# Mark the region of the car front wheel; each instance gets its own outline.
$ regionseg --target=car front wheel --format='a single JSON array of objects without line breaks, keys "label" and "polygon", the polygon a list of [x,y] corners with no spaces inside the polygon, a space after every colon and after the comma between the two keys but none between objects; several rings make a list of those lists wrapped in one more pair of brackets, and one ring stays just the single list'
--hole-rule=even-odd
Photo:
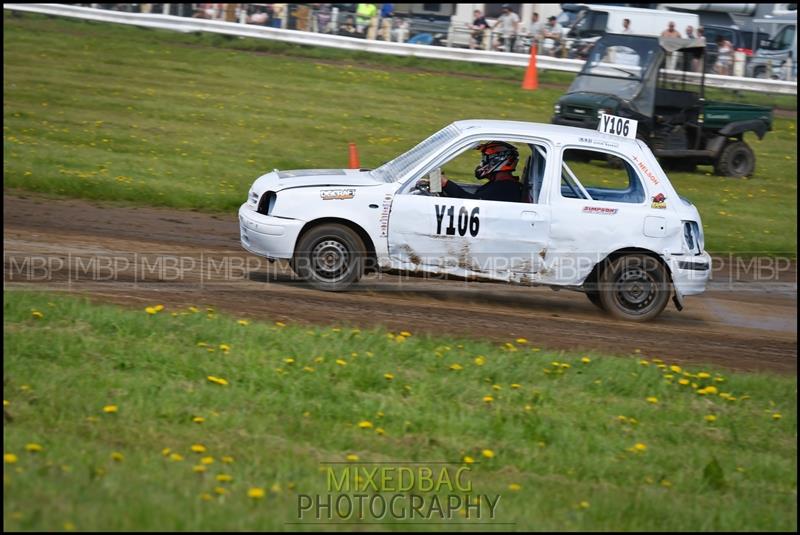
[{"label": "car front wheel", "polygon": [[365,246],[358,234],[346,226],[337,224],[324,224],[313,228],[303,234],[299,241],[291,264],[292,268],[299,277],[316,288],[327,291],[343,291],[360,279],[364,268]]},{"label": "car front wheel", "polygon": [[667,304],[671,293],[671,283],[665,266],[656,258],[645,255],[630,254],[616,258],[603,270],[600,278],[599,299],[604,309],[614,317],[630,321],[643,322],[654,318],[661,313]]}]

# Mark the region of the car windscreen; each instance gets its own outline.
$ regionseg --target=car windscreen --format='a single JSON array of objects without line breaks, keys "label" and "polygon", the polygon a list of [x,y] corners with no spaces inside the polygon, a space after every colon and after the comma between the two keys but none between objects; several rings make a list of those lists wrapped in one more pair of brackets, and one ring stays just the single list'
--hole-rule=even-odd
[{"label": "car windscreen", "polygon": [[393,182],[407,175],[422,159],[431,154],[436,153],[443,149],[459,136],[462,131],[454,124],[452,124],[437,132],[411,149],[392,160],[369,172],[374,179],[386,182]]}]

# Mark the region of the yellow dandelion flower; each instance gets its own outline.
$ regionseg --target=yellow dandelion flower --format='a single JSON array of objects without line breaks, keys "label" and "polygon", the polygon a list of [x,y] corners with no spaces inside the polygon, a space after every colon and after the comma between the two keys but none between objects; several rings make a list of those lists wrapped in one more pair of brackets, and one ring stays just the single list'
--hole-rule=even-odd
[{"label": "yellow dandelion flower", "polygon": [[563,369],[567,369],[571,368],[571,365],[567,363],[561,363],[560,367]]},{"label": "yellow dandelion flower", "polygon": [[486,358],[480,355],[476,357],[475,356],[474,363],[478,366],[483,366],[486,362]]},{"label": "yellow dandelion flower", "polygon": [[406,331],[402,331],[401,330],[400,335],[407,338],[408,337],[412,336],[412,334],[410,332]]},{"label": "yellow dandelion flower", "polygon": [[216,479],[217,481],[222,483],[229,482],[233,480],[233,478],[230,474],[221,473],[216,475]]},{"label": "yellow dandelion flower", "polygon": [[396,343],[402,343],[406,341],[406,337],[401,335],[397,335],[394,339]]},{"label": "yellow dandelion flower", "polygon": [[779,412],[776,412],[772,414],[773,421],[774,420],[779,420],[783,417],[782,416]]},{"label": "yellow dandelion flower", "polygon": [[680,373],[682,372],[682,368],[679,366],[675,365],[671,365],[669,368],[672,372],[676,373]]},{"label": "yellow dandelion flower", "polygon": [[35,453],[43,451],[43,447],[40,444],[36,443],[27,443],[25,447],[26,451],[33,453]]},{"label": "yellow dandelion flower", "polygon": [[199,312],[199,310],[198,308],[194,306],[190,306],[188,309],[193,313],[195,313]]},{"label": "yellow dandelion flower", "polygon": [[707,379],[711,377],[709,373],[705,372],[698,372],[696,377],[699,379]]},{"label": "yellow dandelion flower", "polygon": [[373,424],[371,422],[364,420],[366,421],[361,421],[357,424],[360,429],[369,429],[373,428]]},{"label": "yellow dandelion flower", "polygon": [[171,453],[169,457],[171,461],[178,462],[182,461],[185,459],[184,458],[181,454],[177,453]]},{"label": "yellow dandelion flower", "polygon": [[77,529],[75,524],[69,521],[65,522],[64,521],[63,527],[65,531],[74,531]]},{"label": "yellow dandelion flower", "polygon": [[481,453],[483,457],[490,459],[495,457],[495,453],[490,449],[483,449]]},{"label": "yellow dandelion flower", "polygon": [[194,473],[202,473],[206,472],[207,468],[205,465],[194,465],[192,469]]},{"label": "yellow dandelion flower", "polygon": [[381,436],[385,435],[385,430],[381,427],[379,427],[375,429],[376,434],[381,435]]},{"label": "yellow dandelion flower", "polygon": [[163,456],[169,456],[172,450],[171,449],[167,447],[168,448],[163,448],[161,452]]},{"label": "yellow dandelion flower", "polygon": [[520,337],[515,340],[517,344],[527,344],[528,342],[528,340],[522,337]]},{"label": "yellow dandelion flower", "polygon": [[156,309],[154,307],[148,306],[149,307],[145,307],[145,309],[146,313],[152,315],[157,313]]},{"label": "yellow dandelion flower", "polygon": [[590,507],[590,503],[589,502],[584,500],[579,503],[579,507],[583,509],[587,509]]},{"label": "yellow dandelion flower", "polygon": [[222,378],[217,377],[213,376],[208,376],[207,379],[208,381],[222,386],[226,386],[228,385],[228,381]]},{"label": "yellow dandelion flower", "polygon": [[234,457],[230,456],[231,455],[221,456],[221,461],[224,463],[229,464],[234,462]]},{"label": "yellow dandelion flower", "polygon": [[4,399],[3,402],[4,407],[11,405],[9,401]]},{"label": "yellow dandelion flower", "polygon": [[282,322],[278,321],[274,323],[277,327],[281,327],[281,328],[286,326],[286,324]]},{"label": "yellow dandelion flower", "polygon": [[214,498],[208,493],[204,493],[199,497],[204,501],[210,501]]},{"label": "yellow dandelion flower", "polygon": [[583,358],[582,356],[581,362],[584,364],[589,364],[591,361],[592,360],[588,357],[584,356]]},{"label": "yellow dandelion flower", "polygon": [[508,485],[508,489],[515,492],[521,490],[522,486],[516,483],[512,483]]},{"label": "yellow dandelion flower", "polygon": [[359,460],[359,456],[355,454],[349,454],[346,456],[346,460],[351,462],[355,462]]},{"label": "yellow dandelion flower", "polygon": [[227,344],[223,343],[219,345],[219,349],[222,351],[226,352],[230,350],[230,346]]},{"label": "yellow dandelion flower", "polygon": [[250,324],[250,322],[249,320],[241,319],[237,321],[238,324],[242,326],[246,326]]},{"label": "yellow dandelion flower", "polygon": [[633,450],[637,452],[644,452],[647,450],[647,446],[645,444],[641,443],[637,443],[633,446]]},{"label": "yellow dandelion flower", "polygon": [[509,386],[513,389],[517,389],[521,388],[521,385],[517,383],[513,383]]},{"label": "yellow dandelion flower", "polygon": [[649,366],[650,363],[646,360],[643,359],[639,361],[639,364],[645,366]]},{"label": "yellow dandelion flower", "polygon": [[288,358],[283,359],[285,363],[290,365],[294,363],[295,361],[295,359],[290,357]]},{"label": "yellow dandelion flower", "polygon": [[112,452],[111,457],[112,460],[116,462],[121,462],[124,460],[124,456],[122,453],[118,452]]},{"label": "yellow dandelion flower", "polygon": [[672,483],[668,480],[665,479],[660,482],[660,483],[663,487],[670,488],[672,485]]},{"label": "yellow dandelion flower", "polygon": [[306,372],[311,373],[313,373],[315,370],[315,368],[308,366],[304,366],[303,370]]},{"label": "yellow dandelion flower", "polygon": [[336,364],[342,366],[346,366],[347,364],[347,362],[345,360],[341,359],[336,359]]},{"label": "yellow dandelion flower", "polygon": [[214,488],[214,492],[219,495],[223,495],[227,493],[228,491],[224,487],[220,487],[218,486]]},{"label": "yellow dandelion flower", "polygon": [[657,397],[653,396],[650,396],[646,398],[646,400],[647,402],[653,404],[658,404],[658,400]]},{"label": "yellow dandelion flower", "polygon": [[384,376],[385,379],[389,381],[393,380],[394,379],[394,375],[391,373],[385,373]]},{"label": "yellow dandelion flower", "polygon": [[453,364],[448,368],[452,371],[458,371],[463,370],[463,366],[457,363]]},{"label": "yellow dandelion flower", "polygon": [[32,317],[36,319],[42,319],[44,316],[45,315],[41,312],[37,310],[33,310],[35,311],[32,311]]},{"label": "yellow dandelion flower", "polygon": [[111,414],[112,413],[117,413],[118,411],[118,406],[116,405],[107,405],[103,407],[103,412]]},{"label": "yellow dandelion flower", "polygon": [[200,416],[196,416],[192,418],[192,422],[199,424],[200,424],[204,423],[205,419],[204,417]]},{"label": "yellow dandelion flower", "polygon": [[247,494],[249,498],[254,499],[262,499],[265,497],[266,493],[264,489],[259,487],[252,487],[248,489]]},{"label": "yellow dandelion flower", "polygon": [[465,456],[462,461],[466,464],[473,464],[475,461],[473,457],[469,456]]},{"label": "yellow dandelion flower", "polygon": [[487,395],[482,398],[485,403],[491,403],[495,400],[494,399],[491,395]]},{"label": "yellow dandelion flower", "polygon": [[205,465],[209,465],[214,463],[214,459],[213,456],[208,456],[201,458],[201,463]]},{"label": "yellow dandelion flower", "polygon": [[200,444],[193,444],[190,448],[192,452],[199,453],[204,453],[208,450],[207,449],[204,445]]},{"label": "yellow dandelion flower", "polygon": [[493,384],[492,386],[493,390],[498,391],[499,391],[503,388],[501,386],[497,384]]},{"label": "yellow dandelion flower", "polygon": [[276,482],[271,486],[270,491],[274,493],[279,493],[283,490],[282,489],[279,483]]},{"label": "yellow dandelion flower", "polygon": [[690,384],[690,382],[689,380],[685,378],[682,378],[678,380],[678,383],[685,386]]},{"label": "yellow dandelion flower", "polygon": [[18,458],[15,454],[11,453],[5,453],[4,456],[4,463],[9,464],[13,464],[17,463],[18,459]]},{"label": "yellow dandelion flower", "polygon": [[717,420],[717,416],[712,414],[708,415],[707,414],[704,418],[706,422],[712,423],[716,421]]}]

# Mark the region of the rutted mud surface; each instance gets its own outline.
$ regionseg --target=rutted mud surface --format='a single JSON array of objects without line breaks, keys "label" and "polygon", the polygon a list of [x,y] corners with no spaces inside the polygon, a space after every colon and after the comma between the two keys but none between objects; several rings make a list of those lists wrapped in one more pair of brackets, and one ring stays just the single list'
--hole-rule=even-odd
[{"label": "rutted mud surface", "polygon": [[[392,275],[370,276],[363,280],[356,291],[345,293],[320,292],[299,284],[286,266],[257,258],[240,249],[236,214],[210,215],[166,209],[123,206],[75,200],[57,200],[6,192],[4,199],[4,278],[7,290],[24,287],[84,293],[97,300],[138,307],[158,302],[170,306],[209,305],[240,317],[293,322],[369,326],[506,341],[522,336],[538,347],[600,351],[624,355],[641,353],[680,362],[707,362],[731,368],[796,373],[797,338],[796,323],[796,266],[794,262],[775,279],[756,281],[752,270],[732,274],[725,263],[706,295],[687,298],[685,311],[678,312],[670,305],[658,320],[641,325],[611,320],[579,293],[508,285],[422,279]],[[49,271],[24,271],[21,261],[43,254]],[[159,263],[159,255],[171,255],[177,264]],[[94,275],[106,276],[113,272],[115,277],[104,280],[89,280]]]}]

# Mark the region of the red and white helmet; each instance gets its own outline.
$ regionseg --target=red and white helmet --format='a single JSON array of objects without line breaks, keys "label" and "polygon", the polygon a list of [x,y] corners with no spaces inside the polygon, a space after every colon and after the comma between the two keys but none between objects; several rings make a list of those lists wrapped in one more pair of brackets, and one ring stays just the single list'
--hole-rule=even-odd
[{"label": "red and white helmet", "polygon": [[478,146],[476,149],[482,151],[482,156],[481,161],[475,170],[475,176],[479,179],[485,179],[490,177],[495,173],[502,171],[515,171],[519,158],[518,150],[511,144],[499,141],[489,141]]}]

